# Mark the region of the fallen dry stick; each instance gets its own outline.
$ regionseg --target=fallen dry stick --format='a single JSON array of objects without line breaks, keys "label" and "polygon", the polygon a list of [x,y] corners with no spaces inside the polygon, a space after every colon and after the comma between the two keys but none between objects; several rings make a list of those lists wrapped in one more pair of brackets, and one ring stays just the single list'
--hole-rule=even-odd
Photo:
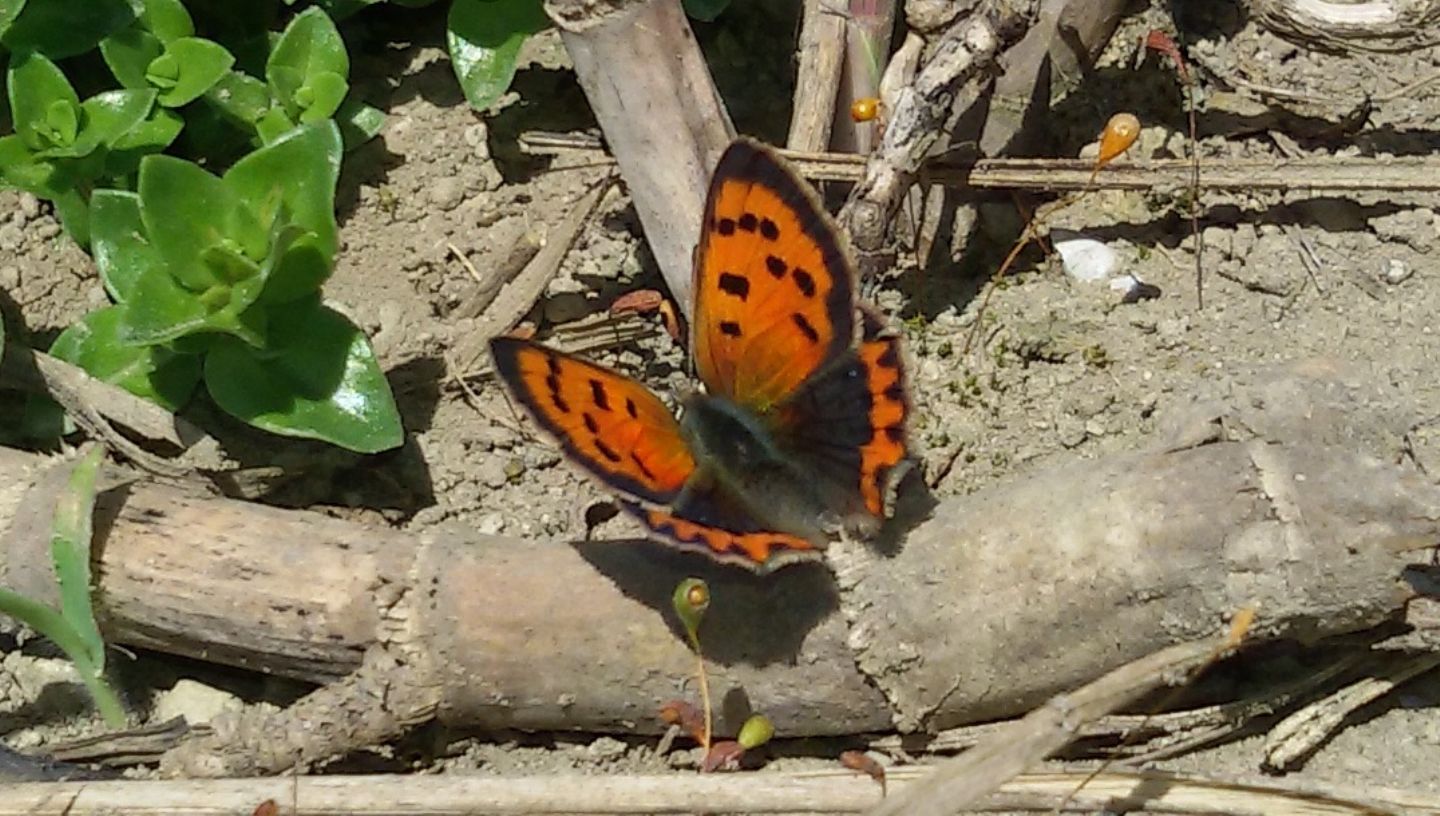
[{"label": "fallen dry stick", "polygon": [[[431,814],[435,816],[489,816],[493,814],[778,813],[860,813],[881,800],[879,786],[859,773],[838,770],[821,772],[642,776],[606,775],[535,776],[501,777],[446,775],[276,777],[252,779],[151,780],[17,784],[8,787],[0,804],[0,816],[187,816],[198,813],[249,813],[264,800],[273,800],[287,816]],[[1358,816],[1379,813],[1440,811],[1440,797],[1367,785],[1363,790],[1300,785],[1272,779],[1244,782],[1207,779],[1147,771],[1105,773],[1091,780],[1068,804],[1069,812],[1114,812],[1118,809],[1203,816],[1297,813],[1336,816]],[[1079,771],[1021,775],[970,807],[967,812],[1049,812],[1088,775]],[[928,768],[892,768],[886,771],[892,791],[900,795],[934,775]]]},{"label": "fallen dry stick", "polygon": [[[258,773],[329,756],[391,735],[432,714],[451,724],[493,728],[657,734],[656,710],[690,678],[694,665],[668,609],[672,587],[689,574],[708,578],[714,600],[701,633],[717,697],[728,700],[718,730],[731,733],[751,710],[766,712],[784,737],[937,728],[1013,715],[1151,652],[1208,635],[1235,609],[1258,604],[1257,636],[1308,639],[1363,629],[1398,616],[1413,592],[1400,576],[1440,539],[1440,487],[1355,449],[1363,428],[1407,427],[1413,418],[1380,411],[1386,387],[1328,381],[1308,371],[1235,391],[1235,417],[1220,423],[1208,409],[1162,449],[1076,462],[938,505],[888,558],[860,547],[832,547],[838,579],[816,564],[758,577],[644,544],[524,541],[440,528],[410,534],[200,494],[142,480],[107,487],[98,501],[97,604],[104,632],[113,641],[332,684],[281,715],[239,714],[215,720],[213,736],[198,736],[172,750],[165,767],[210,775]],[[43,478],[44,458],[0,448],[0,526],[54,501],[55,480]],[[49,597],[48,558],[45,536],[6,534],[6,585],[35,597]],[[1207,442],[1221,428],[1248,428],[1264,438]]]}]

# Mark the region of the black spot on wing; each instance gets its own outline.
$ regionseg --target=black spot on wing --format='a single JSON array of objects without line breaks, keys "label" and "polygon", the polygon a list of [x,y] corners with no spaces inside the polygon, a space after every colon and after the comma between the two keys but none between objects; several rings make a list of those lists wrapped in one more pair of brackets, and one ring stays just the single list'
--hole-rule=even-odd
[{"label": "black spot on wing", "polygon": [[546,355],[547,368],[550,376],[556,378],[561,374],[561,365],[558,357],[553,355]]},{"label": "black spot on wing", "polygon": [[610,408],[608,400],[608,396],[603,383],[597,379],[589,379],[589,383],[591,391],[592,401],[596,407],[608,412]]},{"label": "black spot on wing", "polygon": [[797,312],[792,314],[792,320],[801,333],[812,343],[819,342],[819,333],[805,316]]},{"label": "black spot on wing", "polygon": [[776,241],[779,237],[779,230],[775,222],[768,218],[760,220],[759,230],[762,237],[770,241]]},{"label": "black spot on wing", "polygon": [[743,302],[747,299],[750,289],[749,279],[729,272],[722,272],[718,280],[718,286],[721,291],[737,298]]},{"label": "black spot on wing", "polygon": [[556,409],[562,413],[569,413],[570,409],[569,405],[562,397],[560,393],[560,382],[558,377],[553,373],[547,376],[545,381],[550,394],[552,403]]},{"label": "black spot on wing", "polygon": [[598,423],[590,413],[586,412],[581,415],[587,429],[593,434],[598,434],[599,430]]},{"label": "black spot on wing", "polygon": [[805,270],[797,267],[792,271],[792,278],[800,292],[807,298],[813,298],[816,292],[816,286],[813,276]]},{"label": "black spot on wing", "polygon": [[633,399],[627,397],[625,402],[626,412],[633,419],[638,418],[638,411]]},{"label": "black spot on wing", "polygon": [[719,328],[722,334],[732,337],[740,337],[742,333],[740,325],[736,322],[732,321],[723,321],[719,323]]},{"label": "black spot on wing", "polygon": [[903,402],[905,395],[903,386],[899,383],[894,383],[883,392],[883,396],[887,399],[893,402]]},{"label": "black spot on wing", "polygon": [[883,430],[887,438],[892,442],[897,444],[903,442],[904,438],[904,431],[903,426],[897,424],[885,427]]},{"label": "black spot on wing", "polygon": [[768,272],[778,280],[782,278],[786,275],[788,268],[784,260],[774,255],[767,255],[765,263]]},{"label": "black spot on wing", "polygon": [[897,343],[888,343],[885,351],[877,358],[876,363],[879,367],[893,369],[899,368],[900,364]]},{"label": "black spot on wing", "polygon": [[758,224],[758,219],[754,213],[744,212],[738,220],[737,225],[741,230],[752,233],[756,231]]},{"label": "black spot on wing", "polygon": [[598,451],[608,460],[614,463],[621,462],[621,456],[601,440],[597,438],[592,441]]},{"label": "black spot on wing", "polygon": [[651,470],[646,465],[636,454],[632,452],[630,457],[633,462],[646,478],[655,481],[655,476]]},{"label": "black spot on wing", "polygon": [[732,236],[736,230],[736,223],[734,219],[726,217],[718,219],[715,225],[715,231],[722,236]]}]

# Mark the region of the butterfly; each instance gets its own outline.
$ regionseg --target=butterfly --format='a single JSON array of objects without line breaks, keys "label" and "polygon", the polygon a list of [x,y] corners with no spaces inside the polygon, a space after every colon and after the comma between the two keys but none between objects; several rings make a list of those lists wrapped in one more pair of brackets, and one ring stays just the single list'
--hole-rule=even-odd
[{"label": "butterfly", "polygon": [[678,419],[651,390],[618,372],[527,340],[503,336],[490,340],[495,369],[512,394],[585,470],[622,495],[621,506],[640,520],[658,540],[759,571],[816,557],[837,530],[873,532],[888,514],[891,490],[907,463],[906,418],[910,411],[899,339],[870,308],[856,304],[855,272],[839,233],[810,188],[769,147],[741,138],[726,148],[713,173],[695,255],[690,350],[703,390],[684,399]]}]

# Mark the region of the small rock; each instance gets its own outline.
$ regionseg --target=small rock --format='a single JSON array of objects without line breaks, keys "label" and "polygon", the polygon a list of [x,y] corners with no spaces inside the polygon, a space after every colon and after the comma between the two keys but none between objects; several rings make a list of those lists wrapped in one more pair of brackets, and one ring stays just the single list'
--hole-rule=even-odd
[{"label": "small rock", "polygon": [[19,212],[23,214],[26,219],[33,219],[39,215],[40,211],[40,202],[37,197],[29,193],[21,193],[18,197],[18,206]]},{"label": "small rock", "polygon": [[159,694],[152,710],[152,717],[157,722],[163,722],[182,715],[190,726],[211,722],[218,715],[243,708],[243,702],[234,695],[189,679],[181,679],[172,688]]},{"label": "small rock", "polygon": [[489,455],[482,459],[481,463],[475,470],[474,477],[487,487],[497,489],[503,487],[508,481],[506,470],[506,464],[499,456]]},{"label": "small rock", "polygon": [[0,250],[12,251],[18,251],[23,241],[24,234],[21,228],[14,224],[10,223],[0,227]]},{"label": "small rock", "polygon": [[1118,259],[1115,252],[1107,245],[1099,241],[1070,233],[1063,236],[1053,232],[1055,250],[1060,254],[1065,271],[1074,278],[1083,282],[1097,282],[1111,277],[1118,265]]},{"label": "small rock", "polygon": [[1411,277],[1415,271],[1411,265],[1402,260],[1393,258],[1385,261],[1378,275],[1381,282],[1388,285],[1398,285]]},{"label": "small rock", "polygon": [[602,736],[590,743],[586,749],[586,753],[596,759],[606,760],[611,759],[617,759],[625,755],[628,750],[626,743],[614,737]]},{"label": "small rock", "polygon": [[496,510],[481,517],[476,523],[475,531],[483,535],[497,535],[505,527],[504,515]]},{"label": "small rock", "polygon": [[47,220],[40,223],[35,227],[34,232],[36,236],[43,240],[47,240],[55,237],[61,233],[61,228],[60,224],[54,221]]},{"label": "small rock", "polygon": [[441,211],[450,211],[460,204],[464,196],[464,184],[458,176],[452,175],[435,180],[428,190],[430,199]]},{"label": "small rock", "polygon": [[0,267],[0,289],[9,292],[13,292],[18,289],[21,281],[20,271],[18,267],[11,265]]}]

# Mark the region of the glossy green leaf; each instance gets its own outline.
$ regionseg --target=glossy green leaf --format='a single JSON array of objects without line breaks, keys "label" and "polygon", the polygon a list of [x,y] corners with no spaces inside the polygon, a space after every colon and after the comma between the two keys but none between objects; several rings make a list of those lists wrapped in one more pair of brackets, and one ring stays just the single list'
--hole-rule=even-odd
[{"label": "glossy green leaf", "polygon": [[174,411],[188,402],[200,377],[200,360],[197,356],[178,354],[160,345],[128,345],[123,334],[125,305],[115,305],[93,312],[63,332],[51,347],[50,355],[82,367],[93,377],[122,387],[134,394]]},{"label": "glossy green leaf", "polygon": [[538,0],[454,0],[450,8],[447,25],[447,45],[455,74],[469,103],[478,110],[486,110],[508,89],[514,75],[520,47],[528,36],[545,28],[550,24]]},{"label": "glossy green leaf", "polygon": [[329,120],[294,129],[277,141],[253,152],[238,162],[225,174],[224,183],[249,205],[262,224],[274,224],[283,219],[315,234],[319,247],[328,261],[333,259],[337,246],[334,196],[342,155],[342,146],[338,127]]},{"label": "glossy green leaf", "polygon": [[256,133],[260,136],[262,143],[269,144],[277,141],[290,132],[295,129],[296,125],[281,106],[277,106],[268,110],[255,124]]},{"label": "glossy green leaf", "polygon": [[262,308],[241,308],[242,304],[253,303],[258,294],[259,280],[238,286],[216,283],[203,292],[197,293],[180,286],[171,274],[138,276],[125,310],[121,336],[124,342],[135,344],[155,344],[171,342],[201,332],[216,332],[231,335],[257,348],[266,346],[267,314]]},{"label": "glossy green leaf", "polygon": [[103,283],[110,297],[118,303],[125,303],[132,298],[138,280],[145,275],[170,276],[164,260],[145,236],[138,194],[128,191],[101,189],[94,192],[91,198],[91,252]]},{"label": "glossy green leaf", "polygon": [[270,351],[263,356],[237,342],[220,344],[206,356],[204,374],[205,385],[219,407],[254,426],[282,435],[319,439],[354,451],[372,453],[395,448],[403,442],[403,431],[390,388],[363,333],[339,313],[308,300],[276,312],[272,320]]},{"label": "glossy green leaf", "polygon": [[0,137],[0,180],[6,184],[44,198],[52,197],[55,190],[52,180],[55,173],[54,163],[38,158],[24,143],[20,136],[12,134],[8,136]]},{"label": "glossy green leaf", "polygon": [[140,22],[163,43],[170,43],[181,38],[193,37],[195,31],[192,19],[180,0],[142,0],[141,7]]},{"label": "glossy green leaf", "polygon": [[[73,145],[67,151],[49,151],[48,155],[87,156],[102,145],[109,145],[121,139],[145,122],[153,108],[156,95],[153,89],[139,90],[124,89],[101,93],[86,100],[81,106],[83,126]],[[41,152],[42,157],[48,152]]]},{"label": "glossy green leaf", "polygon": [[185,126],[184,120],[175,112],[155,105],[145,119],[111,142],[110,149],[105,157],[104,176],[113,179],[126,178],[137,172],[139,163],[144,156],[162,151],[175,140]]},{"label": "glossy green leaf", "polygon": [[213,245],[230,242],[235,250],[251,259],[264,258],[268,242],[265,230],[255,219],[254,212],[226,183],[193,163],[165,155],[150,155],[141,160],[138,181],[141,212],[146,234],[165,260],[174,278],[193,292],[203,292],[220,282],[201,260],[202,253]]},{"label": "glossy green leaf", "polygon": [[36,152],[56,146],[55,136],[51,122],[58,103],[66,103],[77,111],[81,101],[62,71],[48,58],[40,54],[27,54],[12,58],[7,74],[7,86],[13,126],[27,147]]},{"label": "glossy green leaf", "polygon": [[321,240],[315,233],[303,230],[298,227],[290,227],[285,236],[277,240],[272,250],[271,268],[267,269],[265,288],[261,295],[262,302],[282,304],[294,301],[317,292],[332,271],[332,262]]},{"label": "glossy green leaf", "polygon": [[344,43],[332,20],[322,9],[312,7],[294,18],[276,42],[266,65],[266,77],[275,98],[283,103],[292,119],[298,118],[308,106],[300,103],[296,97],[302,88],[310,87],[318,75],[329,73],[338,76],[342,81],[348,76],[349,62]]},{"label": "glossy green leaf", "polygon": [[295,102],[300,110],[299,121],[306,124],[317,122],[330,118],[338,109],[348,93],[349,87],[348,83],[342,75],[329,71],[317,73],[295,93]]},{"label": "glossy green leaf", "polygon": [[67,235],[83,248],[88,248],[90,241],[90,223],[88,201],[81,189],[72,184],[58,186],[50,200]]},{"label": "glossy green leaf", "polygon": [[221,77],[205,94],[206,101],[236,124],[253,129],[255,125],[272,107],[272,99],[268,85],[240,71],[231,70]]},{"label": "glossy green leaf", "polygon": [[24,8],[25,0],[0,0],[0,39],[2,39],[5,33]]},{"label": "glossy green leaf", "polygon": [[136,13],[127,0],[30,0],[0,37],[0,44],[16,53],[39,52],[55,60],[80,54],[93,49],[101,40],[127,26],[135,19]]},{"label": "glossy green leaf", "polygon": [[383,126],[385,119],[385,112],[352,98],[347,98],[335,113],[335,119],[340,128],[344,150],[348,152],[355,149],[377,135]]},{"label": "glossy green leaf", "polygon": [[133,89],[145,89],[152,86],[146,76],[148,66],[164,52],[164,45],[156,36],[138,26],[132,25],[117,32],[101,41],[100,48],[102,57],[116,79],[123,87]]},{"label": "glossy green leaf", "polygon": [[225,48],[217,43],[201,38],[185,37],[172,40],[167,44],[164,56],[172,57],[179,68],[178,75],[169,87],[161,90],[159,102],[167,107],[179,107],[199,98],[229,72],[235,58]]}]

